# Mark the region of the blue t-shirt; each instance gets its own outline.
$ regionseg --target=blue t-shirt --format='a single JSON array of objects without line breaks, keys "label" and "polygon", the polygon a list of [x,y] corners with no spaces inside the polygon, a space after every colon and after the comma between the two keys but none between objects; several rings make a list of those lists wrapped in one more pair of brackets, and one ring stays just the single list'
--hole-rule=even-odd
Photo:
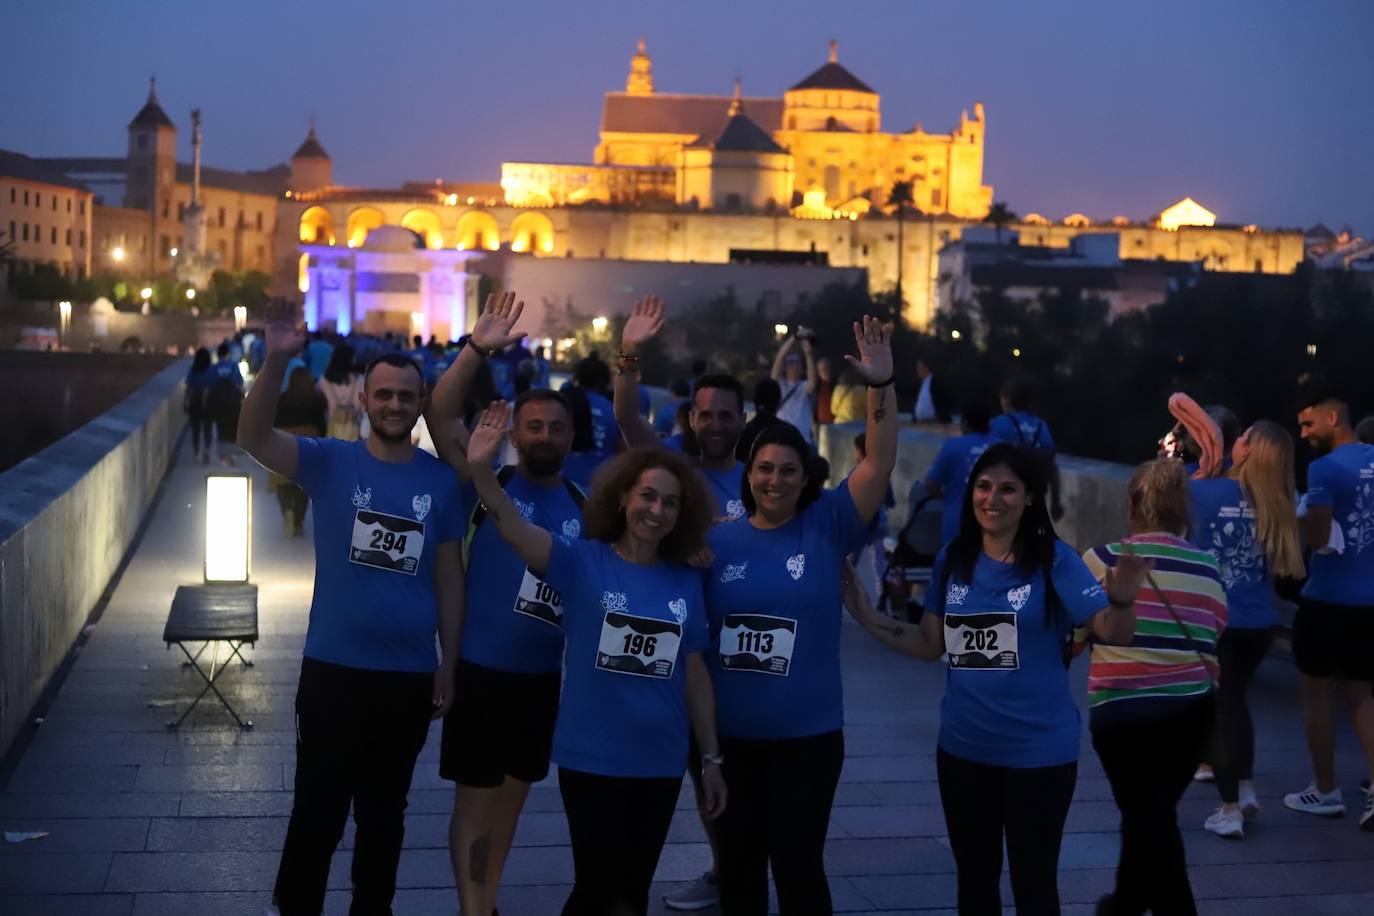
[{"label": "blue t-shirt", "polygon": [[714,502],[713,517],[717,519],[738,519],[746,514],[745,507],[741,497],[741,484],[744,472],[744,464],[736,461],[731,468],[721,470],[698,467]]},{"label": "blue t-shirt", "polygon": [[862,546],[868,529],[855,507],[847,479],[777,529],[758,529],[746,517],[717,525],[707,535],[715,558],[707,576],[706,593],[712,645],[707,657],[716,689],[718,728],[722,735],[744,738],[791,738],[830,732],[843,727],[843,704],[839,653],[842,604],[842,571],[844,556]]},{"label": "blue t-shirt", "polygon": [[309,342],[305,349],[305,360],[313,378],[318,381],[324,374],[332,357],[334,346],[328,342],[320,339],[316,339]]},{"label": "blue t-shirt", "polygon": [[1312,462],[1308,470],[1307,506],[1332,506],[1334,524],[1340,526],[1345,545],[1343,554],[1312,552],[1307,583],[1301,592],[1304,597],[1339,605],[1366,607],[1374,607],[1374,445],[1349,443]]},{"label": "blue t-shirt", "polygon": [[222,381],[230,381],[240,390],[244,388],[244,380],[239,368],[238,363],[227,358],[213,364],[208,371],[212,384]]},{"label": "blue t-shirt", "polygon": [[561,472],[564,477],[577,485],[585,492],[590,492],[592,480],[596,471],[605,459],[594,451],[585,451],[581,452],[569,452],[565,457]]},{"label": "blue t-shirt", "polygon": [[941,522],[941,541],[946,544],[957,535],[960,526],[963,500],[973,466],[990,445],[1000,440],[990,433],[972,433],[944,440],[926,479],[928,483],[935,483],[940,486],[943,500],[943,508]]},{"label": "blue t-shirt", "polygon": [[1255,510],[1246,499],[1238,480],[1224,478],[1189,480],[1190,520],[1189,539],[1192,544],[1216,557],[1228,605],[1228,628],[1251,629],[1268,629],[1276,620],[1275,598],[1267,556],[1258,536]]},{"label": "blue t-shirt", "polygon": [[1022,768],[1053,766],[1072,762],[1079,757],[1081,724],[1062,654],[1072,627],[1083,625],[1108,604],[1106,593],[1082,560],[1067,544],[1057,541],[1051,575],[1063,612],[1047,627],[1045,619],[1046,586],[1043,572],[1024,577],[1013,564],[1005,564],[979,554],[971,583],[959,582],[953,574],[941,589],[946,550],[936,557],[925,609],[941,618],[949,664],[938,739],[938,747],[957,757],[984,764]]},{"label": "blue t-shirt", "polygon": [[[472,537],[467,560],[467,608],[460,649],[460,658],[490,668],[517,673],[545,673],[561,671],[563,656],[563,608],[560,594],[528,569],[501,537],[494,523],[487,518]],[[504,489],[521,516],[556,535],[579,538],[582,530],[581,512],[561,480],[549,486],[538,484],[516,472]],[[462,519],[470,520],[479,499],[471,482],[462,488]]]},{"label": "blue t-shirt", "polygon": [[663,563],[647,566],[625,562],[604,542],[572,539],[554,536],[545,580],[563,595],[566,644],[563,692],[554,736],[553,757],[560,767],[605,776],[680,778],[685,771],[688,741],[685,668],[687,654],[704,651],[708,642],[700,573],[688,567]]},{"label": "blue t-shirt", "polygon": [[619,426],[615,419],[612,402],[596,392],[588,391],[586,393],[592,416],[592,428],[594,444],[592,451],[602,458],[609,458],[616,454],[622,434]]},{"label": "blue t-shirt", "polygon": [[1048,426],[1042,419],[1027,411],[1016,411],[994,417],[989,423],[989,432],[994,439],[1033,448],[1055,450],[1055,445]]},{"label": "blue t-shirt", "polygon": [[667,438],[673,435],[679,407],[686,399],[682,398],[674,398],[673,400],[660,406],[653,416],[652,426],[655,432],[662,438]]},{"label": "blue t-shirt", "polygon": [[434,584],[436,545],[461,540],[464,532],[456,475],[449,466],[417,448],[407,464],[381,462],[369,453],[364,442],[298,437],[299,459],[295,479],[312,498],[316,560],[315,582],[304,655],[322,661],[364,669],[425,672],[436,669],[437,605]]}]

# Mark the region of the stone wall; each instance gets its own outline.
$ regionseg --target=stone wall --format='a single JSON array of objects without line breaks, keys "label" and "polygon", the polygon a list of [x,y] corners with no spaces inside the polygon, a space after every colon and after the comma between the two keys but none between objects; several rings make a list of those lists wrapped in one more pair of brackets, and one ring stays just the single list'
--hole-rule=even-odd
[{"label": "stone wall", "polygon": [[[1060,454],[1058,460],[1063,486],[1062,498],[1066,515],[1055,525],[1059,537],[1080,551],[1123,536],[1127,531],[1126,488],[1133,467]],[[899,531],[906,521],[908,495],[913,484],[925,477],[946,434],[938,428],[903,427],[899,433],[898,456],[892,483],[898,506],[888,517],[893,531]],[[862,423],[822,425],[816,446],[831,465],[831,484],[841,481],[854,465],[853,438],[865,429]]]},{"label": "stone wall", "polygon": [[190,362],[182,360],[166,368],[119,405],[0,476],[0,754],[9,747],[77,637],[132,542],[170,462],[183,428],[182,383]]}]

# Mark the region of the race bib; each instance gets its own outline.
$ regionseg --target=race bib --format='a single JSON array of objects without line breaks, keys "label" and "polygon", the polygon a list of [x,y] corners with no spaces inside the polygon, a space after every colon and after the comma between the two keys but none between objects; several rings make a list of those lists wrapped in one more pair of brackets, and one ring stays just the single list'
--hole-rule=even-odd
[{"label": "race bib", "polygon": [[606,613],[601,633],[596,663],[597,668],[617,673],[664,679],[672,676],[681,638],[682,628],[679,623],[635,616],[613,611]]},{"label": "race bib", "polygon": [[561,627],[563,620],[562,598],[557,590],[533,574],[526,568],[513,608],[514,612],[530,616],[552,625]]},{"label": "race bib", "polygon": [[791,619],[764,615],[734,614],[725,617],[720,634],[720,653],[723,667],[729,670],[757,672],[782,676],[788,676],[795,643],[797,622]]},{"label": "race bib", "polygon": [[950,667],[958,669],[1014,670],[1019,668],[1019,651],[1016,615],[1010,612],[989,612],[970,614],[945,614],[945,639]]},{"label": "race bib", "polygon": [[350,562],[378,569],[415,576],[423,552],[425,531],[424,523],[405,518],[362,509],[357,509],[350,548]]}]

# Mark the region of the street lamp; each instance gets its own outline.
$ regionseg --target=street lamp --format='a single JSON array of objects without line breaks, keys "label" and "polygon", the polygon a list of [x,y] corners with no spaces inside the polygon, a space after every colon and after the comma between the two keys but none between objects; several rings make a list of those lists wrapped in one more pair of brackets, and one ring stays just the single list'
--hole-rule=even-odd
[{"label": "street lamp", "polygon": [[196,297],[196,290],[193,288],[187,288],[185,295],[187,300],[194,300]]},{"label": "street lamp", "polygon": [[249,578],[251,549],[251,476],[242,473],[236,474],[214,473],[207,475],[204,571],[205,583],[246,583]]},{"label": "street lamp", "polygon": [[239,332],[243,331],[246,325],[247,317],[247,306],[239,305],[234,307],[233,312],[234,317],[235,331]]},{"label": "street lamp", "polygon": [[592,319],[592,325],[593,329],[597,334],[601,334],[605,332],[608,326],[608,319],[603,316],[598,316]]},{"label": "street lamp", "polygon": [[951,330],[951,338],[955,340],[961,339],[961,332],[957,329]]},{"label": "street lamp", "polygon": [[1021,352],[1020,348],[1013,348],[1011,352],[1011,356],[1018,358],[1021,356]]},{"label": "street lamp", "polygon": [[143,287],[140,293],[142,299],[146,301],[151,299],[153,292],[152,287]]},{"label": "street lamp", "polygon": [[122,246],[115,246],[111,252],[112,259],[117,263],[122,263],[125,259],[125,252]]},{"label": "street lamp", "polygon": [[774,327],[775,336],[779,339],[785,338],[789,331],[789,325],[782,323],[776,323]]},{"label": "street lamp", "polygon": [[59,344],[64,344],[70,331],[72,310],[72,302],[65,300],[58,302],[59,318]]}]

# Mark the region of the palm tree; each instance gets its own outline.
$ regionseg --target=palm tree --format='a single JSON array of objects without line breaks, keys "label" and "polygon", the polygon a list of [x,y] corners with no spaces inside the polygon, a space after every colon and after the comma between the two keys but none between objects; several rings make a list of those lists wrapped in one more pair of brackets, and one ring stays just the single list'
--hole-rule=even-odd
[{"label": "palm tree", "polygon": [[904,230],[905,208],[913,202],[911,180],[900,180],[893,183],[889,195],[889,204],[895,204],[898,223],[896,296],[894,320],[899,318],[904,304],[903,290]]},{"label": "palm tree", "polygon": [[998,201],[993,203],[988,213],[984,218],[984,222],[994,225],[996,232],[996,239],[999,246],[1002,241],[1002,233],[1007,225],[1018,220],[1019,216],[1009,208],[1005,201]]}]

